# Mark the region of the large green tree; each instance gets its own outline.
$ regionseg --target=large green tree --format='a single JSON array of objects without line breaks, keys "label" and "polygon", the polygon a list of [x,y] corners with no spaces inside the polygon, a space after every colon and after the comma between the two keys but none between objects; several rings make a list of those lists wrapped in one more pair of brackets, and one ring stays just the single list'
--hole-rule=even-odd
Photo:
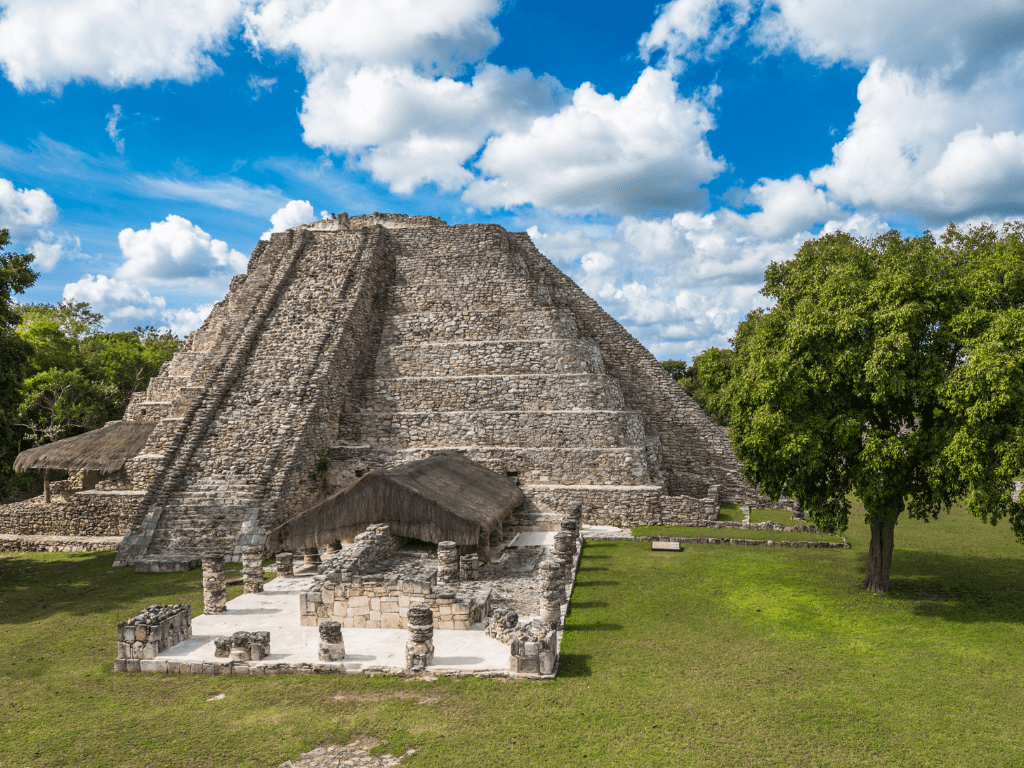
[{"label": "large green tree", "polygon": [[20,321],[20,315],[13,299],[13,295],[22,293],[35,282],[37,275],[30,266],[34,258],[32,254],[11,253],[6,250],[10,241],[8,229],[0,229],[0,500],[6,498],[11,491],[14,475],[11,466],[18,451],[21,430],[16,424],[15,416],[20,400],[20,387],[32,353],[31,347],[14,330]]},{"label": "large green tree", "polygon": [[[938,244],[930,235],[905,239],[894,231],[866,242],[838,232],[807,242],[790,262],[770,264],[763,293],[776,303],[769,311],[748,320],[726,383],[710,398],[729,413],[731,433],[748,477],[774,499],[782,495],[798,497],[815,522],[831,531],[847,528],[851,494],[861,499],[872,535],[863,587],[876,592],[888,591],[895,526],[902,513],[928,520],[968,493],[978,515],[995,494],[1003,505],[993,514],[1010,514],[1009,481],[1021,469],[1019,442],[1011,446],[1021,422],[1022,393],[1006,394],[999,428],[986,431],[994,416],[977,381],[1005,377],[1007,358],[1020,359],[1019,332],[1013,313],[1020,312],[1024,254],[1019,226],[1001,232],[984,227],[962,233],[952,227]],[[989,291],[996,285],[1005,286],[994,300]],[[982,355],[990,353],[999,360],[982,363]]]}]

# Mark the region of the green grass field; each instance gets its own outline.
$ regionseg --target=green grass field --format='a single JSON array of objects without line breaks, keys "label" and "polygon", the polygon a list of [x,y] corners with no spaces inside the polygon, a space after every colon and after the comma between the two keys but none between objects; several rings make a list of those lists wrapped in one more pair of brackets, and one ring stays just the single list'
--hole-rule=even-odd
[{"label": "green grass field", "polygon": [[632,529],[632,535],[639,537],[652,537],[659,536],[693,538],[725,538],[755,540],[790,541],[826,541],[840,543],[840,539],[833,535],[798,532],[770,531],[765,531],[737,528],[723,528],[717,529],[705,527],[670,526],[640,526]]},{"label": "green grass field", "polygon": [[380,737],[396,752],[419,748],[403,765],[426,766],[1010,766],[1024,765],[1018,715],[1024,706],[1020,659],[1024,632],[1024,551],[1005,527],[993,529],[959,511],[932,524],[903,520],[896,530],[892,593],[876,597],[859,589],[869,532],[857,519],[848,534],[853,550],[777,549],[690,545],[682,552],[651,552],[644,542],[593,542],[585,545],[558,680],[542,682],[473,680],[409,681],[356,677],[204,677],[113,674],[115,624],[149,603],[201,601],[199,574],[137,575],[123,568],[110,573],[113,554],[0,554],[0,766],[273,767],[326,740],[342,744],[358,733]]}]

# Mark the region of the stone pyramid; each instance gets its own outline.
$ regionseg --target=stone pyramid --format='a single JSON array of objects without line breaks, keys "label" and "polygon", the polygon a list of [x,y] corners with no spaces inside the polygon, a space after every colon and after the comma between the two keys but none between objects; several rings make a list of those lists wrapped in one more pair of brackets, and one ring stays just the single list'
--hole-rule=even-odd
[{"label": "stone pyramid", "polygon": [[123,419],[157,423],[144,449],[124,466],[123,486],[144,491],[137,523],[124,537],[116,564],[193,558],[215,549],[238,561],[242,546],[263,544],[268,529],[341,488],[372,468],[390,466],[453,449],[517,480],[528,501],[512,524],[541,525],[576,501],[583,504],[585,524],[686,524],[716,517],[720,502],[747,503],[765,501],[745,483],[728,439],[658,364],[651,354],[537,250],[526,233],[510,233],[494,223],[449,226],[437,218],[376,214],[349,218],[345,214],[270,236],[255,248],[246,274],[235,277],[227,294],[183,348],[130,404]]}]

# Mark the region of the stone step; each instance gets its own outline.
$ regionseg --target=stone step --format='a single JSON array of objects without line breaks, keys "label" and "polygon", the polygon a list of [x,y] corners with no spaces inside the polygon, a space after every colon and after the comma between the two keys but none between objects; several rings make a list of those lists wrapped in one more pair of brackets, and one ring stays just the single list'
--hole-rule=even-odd
[{"label": "stone step", "polygon": [[395,449],[457,443],[465,445],[569,447],[639,446],[646,442],[640,413],[631,411],[481,411],[364,413],[345,414],[344,429],[357,433],[367,446]]},{"label": "stone step", "polygon": [[192,378],[188,376],[172,375],[164,374],[152,379],[147,389],[147,400],[156,401],[174,401],[178,394],[180,388],[189,386],[195,383]]},{"label": "stone step", "polygon": [[539,373],[588,373],[601,374],[605,372],[600,350],[593,341],[578,339],[548,339],[540,340],[462,341],[382,346],[377,358],[375,372],[380,377],[495,375]]},{"label": "stone step", "polygon": [[365,410],[378,412],[488,410],[531,410],[623,410],[623,398],[617,382],[613,377],[597,374],[530,374],[502,376],[410,377],[376,379],[369,388]]},{"label": "stone step", "polygon": [[482,280],[459,286],[443,285],[395,285],[390,293],[391,309],[396,312],[441,312],[448,314],[458,311],[492,309],[500,308],[512,312],[542,308],[552,304],[546,291],[533,283],[525,282],[510,283],[501,281],[493,282]]},{"label": "stone step", "polygon": [[600,448],[511,448],[505,447],[443,444],[424,448],[410,448],[383,455],[386,463],[390,466],[425,458],[439,451],[454,450],[496,472],[516,477],[520,483],[539,484],[561,484],[607,486],[651,485],[644,448],[640,447]]},{"label": "stone step", "polygon": [[484,340],[574,338],[578,337],[577,326],[568,312],[552,307],[510,313],[496,309],[466,310],[446,313],[417,311],[391,314],[384,322],[382,332],[382,344],[392,344],[399,340],[408,343],[468,340]]},{"label": "stone step", "polygon": [[513,527],[524,523],[517,523],[517,514],[525,520],[533,513],[553,513],[563,516],[575,502],[583,505],[583,523],[593,525],[611,525],[628,528],[632,525],[656,525],[661,523],[661,499],[664,494],[664,487],[655,484],[617,485],[538,483],[526,482],[520,484],[520,489],[528,500],[518,514],[514,512],[510,523]]}]

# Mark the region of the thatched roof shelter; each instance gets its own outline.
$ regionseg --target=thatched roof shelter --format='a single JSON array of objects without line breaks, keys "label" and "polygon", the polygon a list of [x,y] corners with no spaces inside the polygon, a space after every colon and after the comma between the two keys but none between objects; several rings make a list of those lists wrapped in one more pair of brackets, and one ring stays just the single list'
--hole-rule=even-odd
[{"label": "thatched roof shelter", "polygon": [[372,524],[387,523],[394,534],[430,542],[451,541],[465,545],[477,545],[481,532],[487,533],[498,528],[504,518],[526,500],[519,488],[506,477],[490,470],[455,452],[446,451],[389,469],[371,471],[347,488],[285,522],[268,535],[268,547],[279,551],[290,549],[297,551],[309,547],[326,545],[336,540],[352,538]]},{"label": "thatched roof shelter", "polygon": [[116,421],[86,433],[50,443],[21,452],[16,458],[13,467],[16,472],[22,473],[32,470],[44,470],[53,469],[71,472],[82,470],[97,471],[104,474],[119,471],[128,459],[137,455],[144,446],[156,423],[148,422],[132,422]]}]

